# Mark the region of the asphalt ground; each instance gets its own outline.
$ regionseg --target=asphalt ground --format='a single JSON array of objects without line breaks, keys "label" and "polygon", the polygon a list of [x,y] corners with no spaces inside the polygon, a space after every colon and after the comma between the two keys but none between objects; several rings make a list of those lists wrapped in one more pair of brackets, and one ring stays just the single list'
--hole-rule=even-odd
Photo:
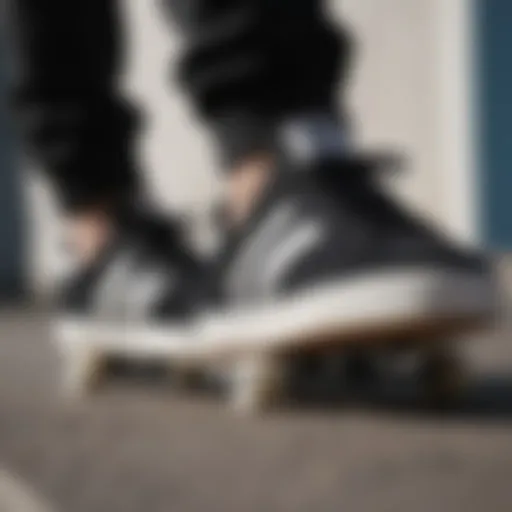
[{"label": "asphalt ground", "polygon": [[[462,353],[472,377],[460,406],[444,412],[428,410],[418,404],[408,382],[380,385],[355,399],[307,401],[258,418],[234,417],[216,397],[203,394],[178,394],[165,380],[149,381],[137,379],[111,385],[87,401],[69,406],[58,398],[58,359],[49,339],[46,312],[31,308],[15,308],[0,312],[0,465],[10,481],[16,481],[45,504],[45,510],[80,512],[258,511],[389,512],[510,512],[512,498],[512,328],[505,319],[494,331],[463,344]],[[11,489],[0,477],[0,512],[28,512],[13,505]]]}]

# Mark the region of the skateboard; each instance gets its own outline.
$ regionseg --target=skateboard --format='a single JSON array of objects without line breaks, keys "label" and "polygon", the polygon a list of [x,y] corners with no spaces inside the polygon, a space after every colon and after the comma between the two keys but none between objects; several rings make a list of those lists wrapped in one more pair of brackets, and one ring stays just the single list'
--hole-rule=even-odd
[{"label": "skateboard", "polygon": [[351,355],[357,352],[360,356],[357,364],[338,365],[341,386],[344,379],[355,381],[371,374],[372,362],[388,356],[392,358],[411,353],[416,354],[420,364],[419,383],[423,400],[433,405],[448,405],[460,396],[464,383],[464,367],[458,357],[454,340],[485,326],[489,321],[488,315],[474,316],[456,315],[432,321],[411,319],[410,323],[369,325],[364,329],[338,331],[332,328],[311,332],[302,329],[291,337],[281,341],[271,340],[265,344],[253,342],[250,336],[240,343],[235,339],[210,337],[208,341],[201,341],[200,331],[185,333],[169,333],[164,330],[143,332],[128,324],[120,331],[113,328],[93,326],[80,329],[77,325],[57,326],[55,339],[61,359],[61,385],[66,396],[72,400],[79,399],[98,389],[105,378],[109,362],[118,359],[140,362],[157,362],[168,367],[174,376],[174,381],[185,387],[196,375],[215,379],[220,382],[230,405],[236,412],[253,413],[274,407],[285,401],[290,389],[290,374],[295,362],[300,359],[320,356],[327,360],[334,354],[333,361],[351,360]]}]

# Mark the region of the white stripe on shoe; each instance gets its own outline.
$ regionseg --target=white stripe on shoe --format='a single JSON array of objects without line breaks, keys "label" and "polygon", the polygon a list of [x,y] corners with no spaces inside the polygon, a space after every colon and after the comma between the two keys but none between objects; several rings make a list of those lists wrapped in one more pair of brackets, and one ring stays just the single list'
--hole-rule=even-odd
[{"label": "white stripe on shoe", "polygon": [[286,272],[312,252],[319,247],[322,242],[326,237],[326,231],[324,226],[318,222],[309,221],[298,226],[285,239],[280,242],[271,255],[267,265],[263,272],[263,277],[261,283],[266,292],[263,296],[271,296],[275,291],[276,284],[282,280]]}]

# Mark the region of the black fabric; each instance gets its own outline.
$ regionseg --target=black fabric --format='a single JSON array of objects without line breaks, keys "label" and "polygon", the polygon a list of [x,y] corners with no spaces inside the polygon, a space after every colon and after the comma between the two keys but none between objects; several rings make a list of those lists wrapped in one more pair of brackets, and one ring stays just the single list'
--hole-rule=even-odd
[{"label": "black fabric", "polygon": [[[14,64],[11,84],[18,118],[32,154],[50,176],[65,207],[78,208],[97,202],[131,194],[140,187],[133,143],[138,116],[120,95],[118,85],[124,62],[124,41],[122,13],[123,3],[115,0],[2,0],[4,28],[10,36]],[[278,119],[299,110],[331,107],[338,71],[347,69],[348,43],[343,32],[336,33],[326,18],[321,0],[159,0],[183,33],[184,48],[177,67],[180,80],[200,115],[212,129],[228,166],[249,152],[271,148],[273,143],[273,129]]]},{"label": "black fabric", "polygon": [[132,141],[135,124],[135,114],[118,93],[118,80],[122,62],[122,43],[117,2],[110,0],[3,0],[2,19],[12,60],[10,82],[17,121],[32,156],[48,173],[64,206],[77,208],[128,194],[136,188],[136,174],[132,151]]},{"label": "black fabric", "polygon": [[350,52],[347,31],[332,28],[324,9],[324,2],[319,0],[163,0],[164,5],[182,29],[186,44],[178,71],[180,80],[192,98],[199,112],[212,126],[228,163],[235,161],[250,151],[273,149],[273,131],[277,123],[283,118],[302,111],[334,108],[334,94],[340,71],[346,74]]}]

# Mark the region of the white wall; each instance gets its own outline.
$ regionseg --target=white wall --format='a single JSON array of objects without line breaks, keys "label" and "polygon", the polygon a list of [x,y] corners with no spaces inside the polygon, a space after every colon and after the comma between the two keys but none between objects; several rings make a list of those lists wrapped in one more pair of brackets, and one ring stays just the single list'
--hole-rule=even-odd
[{"label": "white wall", "polygon": [[470,2],[466,0],[333,0],[334,13],[350,21],[359,37],[360,45],[359,64],[352,93],[352,104],[360,124],[362,142],[369,145],[379,145],[402,148],[410,161],[405,176],[394,183],[394,188],[408,203],[431,217],[454,235],[466,241],[475,241],[475,202],[473,196],[472,161],[470,151],[471,128],[470,109],[472,103],[470,94],[472,49],[471,44]]},{"label": "white wall", "polygon": [[[464,20],[468,9],[468,0],[332,0],[333,14],[349,22],[354,28],[360,43],[358,64],[351,91],[351,104],[358,120],[361,143],[370,146],[397,148],[407,153],[410,164],[404,175],[393,182],[393,189],[413,207],[424,212],[455,234],[468,239],[472,234],[472,223],[467,219],[472,207],[471,190],[467,185],[468,153],[466,78],[467,67]],[[142,155],[155,196],[162,204],[198,210],[214,198],[218,188],[205,135],[189,114],[187,106],[173,84],[169,84],[169,65],[175,58],[179,44],[167,30],[154,1],[126,0],[131,31],[131,63],[127,78],[127,90],[146,111],[146,130],[141,141]],[[31,196],[34,200],[32,277],[38,289],[46,289],[59,260],[56,253],[58,225],[43,185],[32,179]]]}]

